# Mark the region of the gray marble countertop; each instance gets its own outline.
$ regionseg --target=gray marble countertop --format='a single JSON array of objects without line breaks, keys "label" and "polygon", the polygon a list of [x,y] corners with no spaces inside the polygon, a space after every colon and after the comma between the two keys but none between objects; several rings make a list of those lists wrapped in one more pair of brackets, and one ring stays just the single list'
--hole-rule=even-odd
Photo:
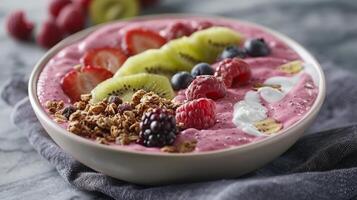
[{"label": "gray marble countertop", "polygon": [[[315,54],[320,61],[337,64],[342,68],[357,71],[356,63],[357,35],[357,2],[353,0],[338,1],[332,0],[302,0],[298,1],[274,0],[190,0],[165,0],[160,6],[150,9],[145,13],[176,13],[180,12],[209,14],[240,18],[266,25],[284,33],[301,43]],[[25,137],[11,123],[10,119],[11,107],[0,101],[0,200],[25,199],[29,200],[48,199],[107,199],[101,195],[80,191],[67,183],[57,174],[56,170],[38,155],[32,148]],[[20,0],[1,0],[0,7],[0,65],[1,69],[0,78],[0,85],[4,85],[9,77],[17,75],[28,76],[37,60],[46,52],[32,43],[20,43],[9,39],[4,29],[4,19],[9,12],[15,9],[25,9],[30,19],[39,23],[46,15],[46,0],[38,0],[29,2]]]}]

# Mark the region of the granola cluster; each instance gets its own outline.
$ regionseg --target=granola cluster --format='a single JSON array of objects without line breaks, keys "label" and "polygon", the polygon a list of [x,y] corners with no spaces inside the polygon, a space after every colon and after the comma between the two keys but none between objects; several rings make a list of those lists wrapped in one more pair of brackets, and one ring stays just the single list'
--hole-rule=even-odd
[{"label": "granola cluster", "polygon": [[[134,143],[139,139],[140,125],[141,118],[145,112],[149,112],[156,108],[162,108],[174,114],[176,109],[180,105],[172,101],[164,98],[163,98],[152,92],[147,92],[143,90],[138,90],[132,97],[131,102],[113,101],[107,98],[100,102],[94,104],[90,103],[91,95],[82,95],[81,100],[73,104],[73,106],[65,107],[63,101],[47,101],[46,106],[50,114],[54,115],[54,120],[59,123],[68,123],[67,127],[68,131],[86,138],[93,139],[102,144],[107,144],[114,143],[124,145]],[[161,151],[168,152],[189,152],[193,150],[195,146],[195,143],[189,142],[180,144],[179,147],[163,147]]]}]

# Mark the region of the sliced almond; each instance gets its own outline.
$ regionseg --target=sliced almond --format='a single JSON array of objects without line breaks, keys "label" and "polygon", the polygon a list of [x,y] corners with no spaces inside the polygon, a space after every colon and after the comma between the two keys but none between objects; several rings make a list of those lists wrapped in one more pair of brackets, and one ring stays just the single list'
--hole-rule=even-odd
[{"label": "sliced almond", "polygon": [[276,89],[280,91],[281,91],[281,85],[277,84],[268,84],[260,83],[256,83],[254,84],[253,85],[253,90],[258,91],[260,88],[265,87],[270,87],[274,89]]},{"label": "sliced almond", "polygon": [[271,135],[272,134],[276,133],[282,129],[283,127],[283,125],[275,120],[276,119],[271,118],[267,118],[267,119],[257,122],[254,124],[255,126],[258,130],[259,131],[263,133]]},{"label": "sliced almond", "polygon": [[279,70],[286,73],[290,74],[294,74],[298,73],[303,70],[303,65],[302,61],[296,60],[297,61],[293,61],[285,64],[278,67],[278,71]]}]

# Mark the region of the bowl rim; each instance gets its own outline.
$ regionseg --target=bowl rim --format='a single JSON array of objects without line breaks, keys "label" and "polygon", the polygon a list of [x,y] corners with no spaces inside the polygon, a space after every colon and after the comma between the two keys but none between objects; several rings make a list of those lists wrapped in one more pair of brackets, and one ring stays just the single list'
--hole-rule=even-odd
[{"label": "bowl rim", "polygon": [[[118,153],[122,153],[134,155],[168,157],[188,157],[207,156],[226,153],[231,153],[235,151],[246,151],[267,145],[290,136],[290,135],[295,133],[305,124],[309,122],[319,111],[324,101],[326,94],[326,86],[325,77],[322,68],[317,60],[312,54],[296,41],[285,35],[274,30],[254,22],[232,18],[212,15],[192,14],[187,14],[182,13],[178,14],[160,14],[140,16],[97,25],[78,32],[66,38],[46,52],[36,64],[31,73],[28,87],[29,99],[33,109],[39,119],[40,119],[54,130],[57,130],[56,134],[61,134],[70,139],[88,146]],[[122,149],[109,145],[105,145],[99,144],[93,141],[71,133],[59,125],[51,119],[42,107],[38,99],[37,92],[37,84],[39,76],[43,69],[51,58],[64,48],[72,43],[77,42],[86,37],[91,33],[104,26],[120,22],[141,21],[156,20],[161,18],[172,19],[187,19],[196,18],[194,19],[222,20],[226,22],[236,22],[258,28],[272,35],[282,41],[288,46],[298,53],[299,55],[304,61],[309,60],[309,63],[313,65],[317,72],[319,83],[319,93],[314,103],[306,114],[302,118],[292,125],[278,134],[270,136],[261,140],[238,146],[234,146],[223,149],[209,151],[188,153],[168,153]]]}]

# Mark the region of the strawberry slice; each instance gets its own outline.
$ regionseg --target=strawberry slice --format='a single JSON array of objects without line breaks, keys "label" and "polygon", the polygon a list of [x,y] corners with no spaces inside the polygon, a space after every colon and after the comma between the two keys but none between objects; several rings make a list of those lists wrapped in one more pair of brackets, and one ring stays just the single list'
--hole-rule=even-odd
[{"label": "strawberry slice", "polygon": [[80,100],[80,95],[84,94],[88,94],[93,88],[101,82],[107,79],[112,77],[113,75],[111,72],[101,67],[86,66],[84,67],[74,68],[74,69],[70,71],[62,78],[61,82],[61,86],[65,94],[70,98],[72,102],[75,102]]},{"label": "strawberry slice", "polygon": [[84,66],[90,65],[91,66],[96,66],[104,68],[114,73],[118,70],[125,61],[127,58],[125,54],[119,49],[115,48],[111,48],[107,47],[108,48],[99,48],[90,50],[84,54],[82,60],[81,60]]},{"label": "strawberry slice", "polygon": [[132,29],[127,31],[124,37],[124,44],[123,42],[124,47],[129,55],[134,55],[142,52],[148,49],[155,49],[159,48],[166,43],[166,39],[161,36],[157,33],[153,31],[145,29],[141,29],[137,28],[139,29]]}]

